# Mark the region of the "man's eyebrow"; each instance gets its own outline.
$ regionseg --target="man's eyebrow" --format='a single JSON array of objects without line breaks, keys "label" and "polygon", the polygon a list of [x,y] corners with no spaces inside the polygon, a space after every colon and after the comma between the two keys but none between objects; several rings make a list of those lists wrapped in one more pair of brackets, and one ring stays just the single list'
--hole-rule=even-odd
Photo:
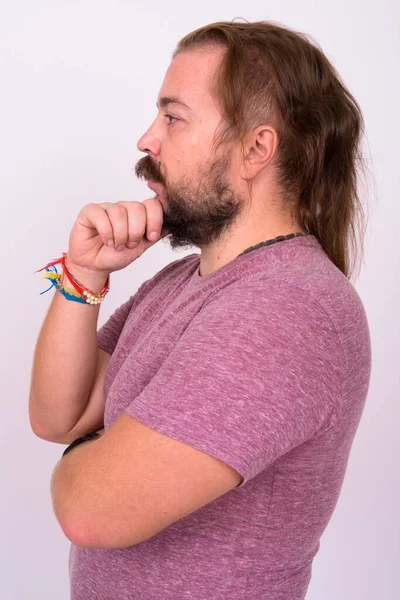
[{"label": "man's eyebrow", "polygon": [[189,112],[193,110],[181,100],[177,97],[173,97],[165,96],[160,98],[159,102],[156,102],[156,107],[159,108],[165,108],[170,104],[177,104],[189,110]]}]

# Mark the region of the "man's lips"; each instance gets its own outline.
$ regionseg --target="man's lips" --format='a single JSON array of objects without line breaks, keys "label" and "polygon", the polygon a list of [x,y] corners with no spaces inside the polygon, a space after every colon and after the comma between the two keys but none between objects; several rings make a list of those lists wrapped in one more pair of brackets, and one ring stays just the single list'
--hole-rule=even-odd
[{"label": "man's lips", "polygon": [[150,189],[158,195],[161,193],[163,187],[162,184],[150,180],[147,184],[147,185],[149,188]]},{"label": "man's lips", "polygon": [[164,188],[163,184],[150,180],[149,182],[148,180],[147,186],[156,194],[156,198],[158,199],[162,206],[164,212],[166,209],[166,201],[162,192]]}]

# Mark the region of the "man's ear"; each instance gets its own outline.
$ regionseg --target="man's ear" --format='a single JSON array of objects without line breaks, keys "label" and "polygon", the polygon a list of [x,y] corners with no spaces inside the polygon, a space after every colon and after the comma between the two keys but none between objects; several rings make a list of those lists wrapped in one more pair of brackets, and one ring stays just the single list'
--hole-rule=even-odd
[{"label": "man's ear", "polygon": [[243,179],[248,180],[254,179],[258,173],[268,165],[274,157],[278,144],[278,135],[274,127],[262,125],[254,129],[245,136],[244,145],[245,156],[243,158],[242,172],[241,175]]}]

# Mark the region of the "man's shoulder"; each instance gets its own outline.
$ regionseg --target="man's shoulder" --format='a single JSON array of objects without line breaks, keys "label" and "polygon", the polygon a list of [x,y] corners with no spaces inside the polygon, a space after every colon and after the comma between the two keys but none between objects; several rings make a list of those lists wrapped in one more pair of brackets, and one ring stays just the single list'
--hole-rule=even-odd
[{"label": "man's shoulder", "polygon": [[208,299],[208,303],[212,302],[230,305],[235,304],[239,310],[243,303],[249,306],[259,307],[260,311],[276,306],[282,313],[295,311],[302,315],[307,307],[307,312],[313,311],[321,315],[325,314],[326,318],[339,325],[344,322],[353,320],[357,317],[365,318],[365,310],[361,299],[356,289],[346,276],[328,259],[308,265],[303,263],[287,264],[281,264],[271,271],[260,271],[247,274],[243,277],[233,278],[214,290]]}]

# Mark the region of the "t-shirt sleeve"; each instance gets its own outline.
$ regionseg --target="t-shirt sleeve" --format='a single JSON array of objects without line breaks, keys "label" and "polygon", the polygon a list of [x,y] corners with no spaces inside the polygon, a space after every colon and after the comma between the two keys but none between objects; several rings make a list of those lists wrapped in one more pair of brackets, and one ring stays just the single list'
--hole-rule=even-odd
[{"label": "t-shirt sleeve", "polygon": [[221,291],[200,310],[190,323],[157,373],[142,391],[126,408],[125,412],[150,427],[226,462],[242,475],[243,481],[236,487],[242,487],[277,459],[332,424],[340,404],[341,380],[343,374],[344,356],[337,332],[324,308],[308,292],[280,282],[264,281]]},{"label": "t-shirt sleeve", "polygon": [[128,316],[134,304],[142,292],[144,287],[150,280],[147,280],[141,284],[135,294],[134,294],[126,301],[114,311],[114,312],[97,332],[97,346],[111,355],[114,351]]}]

